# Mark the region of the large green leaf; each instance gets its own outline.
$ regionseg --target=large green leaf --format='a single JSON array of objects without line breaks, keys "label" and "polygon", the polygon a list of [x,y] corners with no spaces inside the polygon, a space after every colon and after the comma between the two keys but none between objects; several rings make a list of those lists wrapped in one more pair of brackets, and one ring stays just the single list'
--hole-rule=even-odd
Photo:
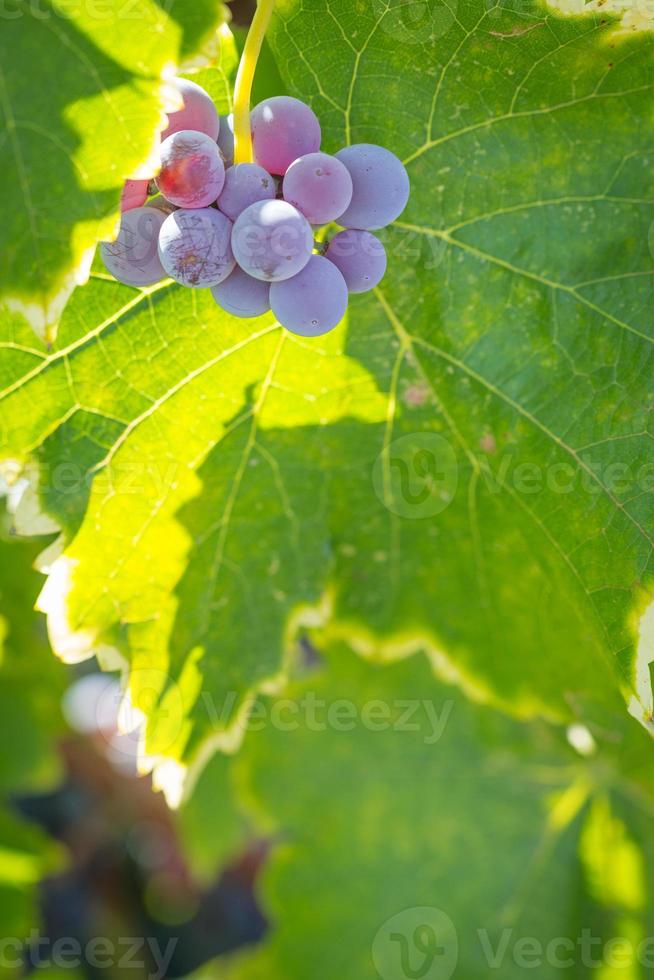
[{"label": "large green leaf", "polygon": [[[366,351],[365,325],[385,325],[394,356],[387,443],[410,432],[414,441],[392,447],[387,460],[405,460],[408,487],[389,472],[388,495],[407,519],[379,536],[378,546],[395,557],[395,582],[416,578],[416,556],[422,555],[419,589],[389,589],[387,567],[369,563],[370,547],[354,547],[342,588],[342,614],[361,618],[361,596],[351,585],[365,574],[373,622],[383,628],[391,618],[424,621],[427,594],[435,644],[527,709],[537,700],[558,712],[592,669],[602,675],[612,660],[627,692],[632,685],[636,616],[652,597],[652,331],[649,313],[654,271],[648,239],[654,214],[652,169],[653,34],[623,34],[615,20],[600,14],[560,19],[538,3],[507,10],[504,5],[424,3],[416,20],[405,3],[399,0],[386,5],[286,3],[274,44],[296,90],[311,94],[330,147],[346,141],[380,140],[405,158],[413,184],[408,208],[386,239],[392,269],[373,301],[361,301],[356,344],[364,363],[375,364],[376,347]],[[420,497],[420,447],[439,455],[445,489],[452,490],[448,448],[415,437],[426,427],[413,406],[431,401],[431,417],[458,457],[458,490],[452,506],[430,523],[410,496]],[[340,60],[335,70],[326,35],[338,45]]]},{"label": "large green leaf", "polygon": [[[646,977],[651,971],[653,914],[651,745],[648,735],[625,719],[621,730],[604,731],[595,746],[586,731],[582,744],[589,758],[576,753],[559,733],[543,724],[522,724],[466,701],[455,687],[435,683],[422,656],[389,666],[371,666],[341,649],[330,656],[329,670],[291,686],[282,702],[268,704],[264,731],[249,735],[236,764],[242,791],[274,845],[261,885],[262,904],[271,921],[271,933],[260,949],[242,956],[229,975],[240,980],[297,980],[310,976],[316,980],[376,980],[508,978],[613,976]],[[614,966],[621,950],[623,975]]]},{"label": "large green leaf", "polygon": [[157,131],[165,125],[164,106],[175,106],[165,84],[181,61],[208,41],[223,16],[221,0],[174,0],[162,4],[154,0],[110,0],[99,4],[45,0],[39,5],[21,0],[7,0],[2,9],[3,29],[0,35],[0,169],[15,198],[4,210],[0,243],[0,297],[26,314],[37,333],[49,336],[75,283],[85,281],[96,241],[113,236],[122,182],[133,175],[151,176]]},{"label": "large green leaf", "polygon": [[407,159],[412,197],[400,223],[385,233],[390,269],[379,291],[352,300],[348,322],[326,338],[306,342],[285,334],[270,318],[238,322],[219,313],[209,295],[165,283],[140,292],[109,282],[99,269],[68,304],[57,349],[46,356],[34,350],[20,321],[5,319],[0,428],[1,455],[25,462],[35,453],[40,461],[39,501],[64,527],[64,554],[50,557],[41,607],[48,613],[53,646],[64,659],[77,660],[99,650],[107,664],[130,663],[133,700],[151,716],[146,750],[176,798],[189,763],[199,767],[212,747],[235,748],[250,692],[279,682],[292,656],[298,625],[325,622],[369,657],[426,649],[436,667],[480,699],[493,699],[517,714],[591,719],[624,709],[615,692],[629,698],[634,714],[651,712],[647,654],[636,660],[638,619],[651,593],[651,350],[652,263],[647,243],[650,220],[654,40],[649,33],[616,36],[616,20],[592,15],[567,19],[527,3],[517,12],[474,2],[453,11],[427,2],[427,28],[402,23],[403,5],[307,2],[283,4],[272,43],[291,90],[310,100],[321,116],[327,149],[366,138],[384,143]]}]

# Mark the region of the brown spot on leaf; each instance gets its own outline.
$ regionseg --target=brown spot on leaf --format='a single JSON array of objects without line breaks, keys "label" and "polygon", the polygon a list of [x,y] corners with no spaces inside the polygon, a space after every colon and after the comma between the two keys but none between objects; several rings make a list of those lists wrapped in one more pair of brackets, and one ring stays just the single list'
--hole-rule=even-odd
[{"label": "brown spot on leaf", "polygon": [[528,26],[516,25],[508,32],[490,31],[489,33],[493,36],[505,39],[522,36],[529,33],[535,29],[544,26],[545,22],[539,22]]},{"label": "brown spot on leaf", "polygon": [[411,407],[419,407],[425,404],[429,398],[429,390],[427,386],[423,384],[413,384],[406,388],[401,397],[405,404]]},{"label": "brown spot on leaf", "polygon": [[491,454],[495,452],[497,448],[496,440],[492,433],[488,432],[481,437],[479,445],[482,451],[488,454]]}]

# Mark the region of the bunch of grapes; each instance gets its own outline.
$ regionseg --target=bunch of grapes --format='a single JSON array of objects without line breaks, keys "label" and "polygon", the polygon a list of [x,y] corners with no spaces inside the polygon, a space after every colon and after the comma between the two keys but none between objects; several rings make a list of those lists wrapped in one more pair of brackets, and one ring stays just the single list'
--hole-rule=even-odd
[{"label": "bunch of grapes", "polygon": [[[177,81],[184,107],[169,116],[169,126],[162,134],[159,172],[154,181],[136,180],[126,182],[121,201],[121,225],[117,239],[100,247],[107,270],[120,282],[140,286],[151,285],[169,276],[186,287],[210,288],[217,305],[236,317],[256,317],[271,309],[282,326],[302,336],[318,336],[334,328],[345,315],[349,293],[363,293],[380,283],[387,267],[383,243],[372,232],[392,223],[404,209],[409,195],[409,179],[401,162],[391,151],[374,144],[355,144],[330,155],[320,151],[321,132],[318,119],[308,105],[288,96],[271,97],[255,107],[250,115],[254,163],[234,163],[234,138],[229,117],[219,117],[209,95],[192,81]],[[340,229],[316,242],[317,230],[336,223]]]}]

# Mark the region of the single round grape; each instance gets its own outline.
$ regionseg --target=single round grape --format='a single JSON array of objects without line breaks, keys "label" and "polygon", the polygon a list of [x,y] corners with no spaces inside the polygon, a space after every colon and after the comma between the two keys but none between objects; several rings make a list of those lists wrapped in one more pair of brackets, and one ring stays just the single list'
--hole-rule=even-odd
[{"label": "single round grape", "polygon": [[165,278],[167,274],[158,256],[158,241],[160,230],[167,216],[153,208],[141,207],[122,213],[119,234],[115,241],[101,243],[100,248],[101,257],[107,269],[119,282],[134,286],[146,286],[151,285]]},{"label": "single round grape", "polygon": [[276,185],[271,175],[257,164],[243,163],[226,169],[224,186],[217,202],[220,209],[233,221],[248,207],[258,201],[275,199],[276,191]]},{"label": "single round grape", "polygon": [[143,206],[147,199],[148,195],[149,179],[143,180],[127,180],[124,185],[120,201],[120,209],[122,213]]},{"label": "single round grape", "polygon": [[376,230],[393,222],[403,211],[408,200],[410,187],[408,175],[401,161],[392,153],[383,147],[371,144],[355,144],[339,151],[336,156],[346,167],[350,173],[353,184],[352,199],[347,209],[337,220],[343,227],[370,230]]},{"label": "single round grape", "polygon": [[221,283],[213,287],[211,291],[216,302],[223,310],[237,317],[247,318],[259,316],[267,312],[270,308],[270,302],[269,297],[270,287],[268,283],[250,276],[237,265],[229,276]]},{"label": "single round grape", "polygon": [[294,160],[303,155],[317,151],[320,146],[321,133],[318,119],[309,106],[290,96],[275,96],[258,104],[251,112],[251,124],[254,160],[272,174],[283,175]]},{"label": "single round grape", "polygon": [[163,196],[174,205],[186,209],[206,207],[214,202],[222,190],[225,177],[224,165],[216,143],[205,134],[195,131],[183,130],[168,137],[160,147],[161,170],[156,179],[156,186]]},{"label": "single round grape", "polygon": [[335,157],[322,152],[315,152],[300,157],[291,163],[283,179],[283,198],[300,210],[313,225],[320,225],[335,220],[346,210],[352,198],[352,180],[346,167]]},{"label": "single round grape", "polygon": [[168,275],[183,285],[193,287],[211,287],[226,279],[236,265],[230,244],[232,224],[227,217],[214,208],[188,210],[180,209],[166,217],[159,235],[159,258]]},{"label": "single round grape", "polygon": [[291,205],[283,200],[257,201],[241,213],[234,224],[232,235],[232,247],[236,260],[243,270],[253,277],[269,282],[281,281],[295,275],[307,264],[312,253],[314,241],[312,229],[305,217]]},{"label": "single round grape", "polygon": [[183,108],[168,114],[168,127],[160,134],[162,142],[174,133],[184,130],[191,130],[204,133],[214,141],[219,137],[220,127],[220,121],[214,103],[208,94],[202,87],[191,81],[182,78],[174,79],[173,84],[180,94],[183,100]]},{"label": "single round grape", "polygon": [[272,310],[280,324],[293,333],[303,336],[319,336],[333,329],[342,319],[347,309],[348,293],[344,278],[335,265],[322,256],[312,255],[306,266],[296,275],[282,282],[273,282],[270,288],[270,302]]},{"label": "single round grape", "polygon": [[363,293],[375,287],[382,279],[386,270],[387,262],[386,253],[383,245],[376,236],[367,231],[355,229],[347,229],[335,235],[331,240],[324,254],[342,273],[350,293]]},{"label": "single round grape", "polygon": [[226,168],[231,167],[234,163],[234,143],[233,120],[233,114],[220,116],[220,129],[217,141],[218,147],[220,151]]}]

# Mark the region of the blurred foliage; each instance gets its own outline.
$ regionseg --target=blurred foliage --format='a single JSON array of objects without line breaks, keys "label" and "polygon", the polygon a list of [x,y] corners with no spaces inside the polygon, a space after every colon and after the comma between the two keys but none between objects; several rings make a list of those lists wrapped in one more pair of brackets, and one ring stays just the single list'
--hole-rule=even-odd
[{"label": "blurred foliage", "polygon": [[40,546],[9,539],[9,522],[3,507],[0,517],[0,678],[0,931],[3,937],[23,938],[38,921],[36,906],[36,887],[45,873],[60,864],[58,850],[38,828],[21,820],[13,802],[16,794],[45,787],[58,779],[61,772],[53,741],[63,727],[60,710],[60,698],[64,682],[64,668],[54,659],[45,638],[45,623],[32,609],[42,581],[32,566]]},{"label": "blurred foliage", "polygon": [[[273,723],[273,702],[265,730],[250,734],[236,762],[242,795],[276,844],[262,881],[262,900],[272,919],[270,940],[260,950],[242,957],[231,975],[239,980],[302,980],[310,974],[315,980],[404,978],[401,935],[414,965],[426,962],[415,930],[433,925],[445,949],[441,977],[451,963],[459,980],[474,980],[491,972],[486,950],[504,950],[498,970],[506,980],[525,976],[525,965],[514,958],[520,942],[567,943],[573,951],[568,975],[579,978],[599,975],[582,956],[580,942],[585,930],[593,934],[597,963],[604,960],[605,944],[619,936],[631,943],[629,977],[645,977],[647,970],[636,960],[639,943],[654,934],[654,785],[651,737],[626,717],[618,729],[596,732],[596,748],[585,758],[567,744],[564,732],[541,723],[517,723],[493,710],[470,704],[457,688],[435,681],[424,657],[413,657],[392,665],[368,664],[342,647],[331,650],[324,669],[286,690],[285,729]],[[561,977],[561,964],[543,952],[538,978]]]},{"label": "blurred foliage", "polygon": [[238,794],[232,782],[232,758],[218,752],[210,760],[202,772],[190,798],[186,800],[177,815],[183,844],[190,867],[198,880],[206,882],[214,879],[217,872],[241,854],[253,836],[253,828],[238,801]]}]

